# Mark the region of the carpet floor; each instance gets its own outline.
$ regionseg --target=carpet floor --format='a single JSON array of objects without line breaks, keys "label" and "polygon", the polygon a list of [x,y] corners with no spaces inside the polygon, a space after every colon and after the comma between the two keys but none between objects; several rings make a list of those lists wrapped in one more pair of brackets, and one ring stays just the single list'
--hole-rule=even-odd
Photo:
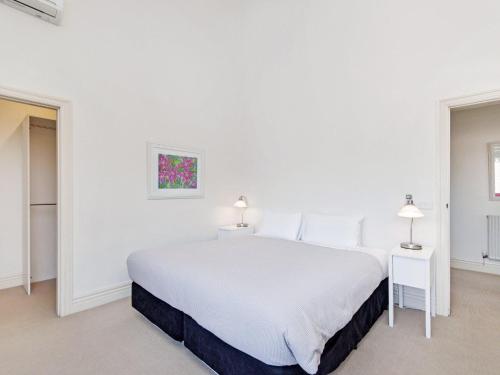
[{"label": "carpet floor", "polygon": [[[180,344],[171,339],[130,307],[130,300],[126,299],[60,319],[55,316],[55,281],[33,284],[33,294],[27,297],[21,287],[0,290],[0,375],[12,375],[127,374],[213,374],[208,368]],[[432,340],[424,337],[424,312],[407,309],[395,309],[395,327],[391,329],[387,324],[387,311],[377,322],[368,334],[334,374],[339,375],[389,374],[424,375],[438,374],[500,375],[500,276],[490,275],[452,269],[452,314],[449,318],[437,317],[432,320]]]}]

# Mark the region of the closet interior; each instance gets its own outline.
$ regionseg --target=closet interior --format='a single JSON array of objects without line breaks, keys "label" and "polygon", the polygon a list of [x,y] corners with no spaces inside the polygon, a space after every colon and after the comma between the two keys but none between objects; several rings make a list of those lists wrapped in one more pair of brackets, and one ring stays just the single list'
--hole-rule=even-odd
[{"label": "closet interior", "polygon": [[57,272],[57,150],[56,121],[37,117],[30,117],[30,162],[29,175],[30,193],[30,256],[31,282],[35,283],[56,278]]}]

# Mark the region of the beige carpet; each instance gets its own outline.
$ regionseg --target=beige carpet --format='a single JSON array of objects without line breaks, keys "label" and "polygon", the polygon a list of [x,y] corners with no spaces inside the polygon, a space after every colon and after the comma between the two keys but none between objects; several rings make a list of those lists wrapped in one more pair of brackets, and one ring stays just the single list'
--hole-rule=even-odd
[{"label": "beige carpet", "polygon": [[[187,350],[150,324],[130,307],[127,299],[61,319],[55,317],[55,282],[34,284],[32,296],[27,297],[21,287],[0,291],[0,375],[27,374],[31,375],[90,374],[211,374],[210,370]],[[452,314],[450,318],[438,317],[432,320],[433,338],[427,341],[424,336],[424,312],[395,309],[395,328],[387,327],[387,312],[383,315],[357,348],[335,373],[339,375],[386,374],[457,374],[500,374],[500,277],[464,271],[452,270]]]}]

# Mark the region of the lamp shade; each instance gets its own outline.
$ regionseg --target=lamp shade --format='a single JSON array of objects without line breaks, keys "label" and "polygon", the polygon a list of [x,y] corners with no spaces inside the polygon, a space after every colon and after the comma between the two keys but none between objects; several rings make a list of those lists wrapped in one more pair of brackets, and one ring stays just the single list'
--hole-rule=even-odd
[{"label": "lamp shade", "polygon": [[408,218],[420,218],[424,216],[424,214],[413,204],[407,204],[402,207],[398,213],[398,216]]},{"label": "lamp shade", "polygon": [[234,203],[234,207],[242,208],[246,208],[248,207],[247,202],[247,200],[245,196],[240,196],[236,202]]}]

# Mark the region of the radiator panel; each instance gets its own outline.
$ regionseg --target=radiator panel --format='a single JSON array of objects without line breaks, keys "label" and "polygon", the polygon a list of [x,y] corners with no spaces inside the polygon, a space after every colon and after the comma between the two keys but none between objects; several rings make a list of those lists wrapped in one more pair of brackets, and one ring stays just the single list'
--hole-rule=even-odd
[{"label": "radiator panel", "polygon": [[500,260],[500,215],[487,215],[487,235],[488,239],[487,244],[488,258],[492,260]]}]

